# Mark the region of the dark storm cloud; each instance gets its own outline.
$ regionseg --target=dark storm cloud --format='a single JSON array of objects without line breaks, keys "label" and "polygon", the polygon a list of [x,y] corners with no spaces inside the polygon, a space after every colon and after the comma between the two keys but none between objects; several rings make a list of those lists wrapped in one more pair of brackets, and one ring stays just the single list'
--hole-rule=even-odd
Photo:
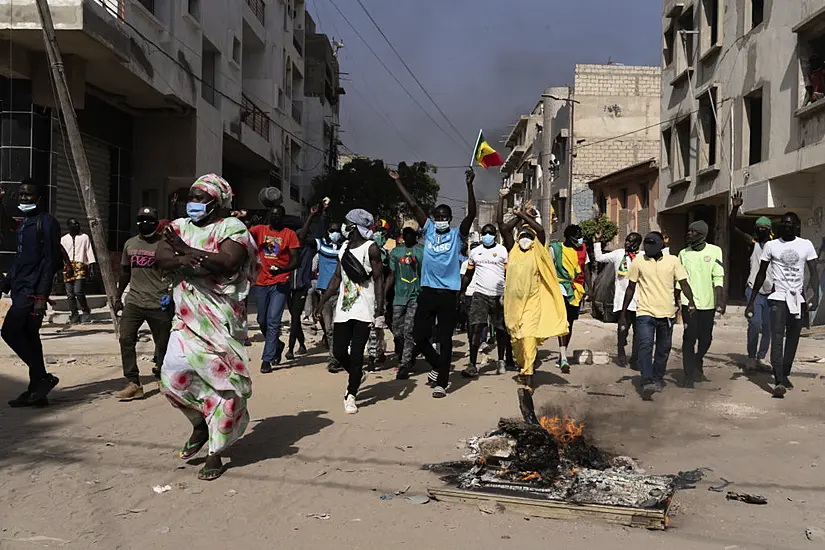
[{"label": "dark storm cloud", "polygon": [[[444,135],[398,86],[326,0],[310,0],[309,13],[320,22],[321,31],[344,39],[345,46],[340,56],[341,70],[351,74],[343,84],[348,92],[342,103],[342,126],[344,143],[357,153],[382,158],[391,163],[418,160],[410,145],[428,162],[444,166],[466,165],[479,128],[483,128],[488,141],[506,157],[507,152],[499,141],[519,115],[531,111],[547,87],[572,84],[575,63],[606,63],[609,59],[626,64],[657,65],[660,59],[662,0],[518,0],[497,4],[466,0],[362,0],[432,96],[461,132],[460,145]],[[374,29],[355,0],[333,0],[406,87],[447,131],[454,134]],[[443,196],[465,199],[462,168],[438,170]],[[494,198],[501,178],[497,170],[476,169],[478,197]],[[406,144],[391,127],[374,112],[371,106],[390,119],[411,145]]]}]

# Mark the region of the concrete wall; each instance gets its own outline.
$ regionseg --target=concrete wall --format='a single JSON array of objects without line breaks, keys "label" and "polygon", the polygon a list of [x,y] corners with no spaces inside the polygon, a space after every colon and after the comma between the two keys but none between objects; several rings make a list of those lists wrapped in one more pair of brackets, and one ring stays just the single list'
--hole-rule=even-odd
[{"label": "concrete wall", "polygon": [[661,69],[654,67],[610,65],[577,65],[574,84],[574,99],[578,102],[574,105],[573,144],[575,156],[573,163],[572,224],[591,218],[593,213],[593,193],[586,183],[592,180],[647,159],[658,157],[660,135],[658,130],[661,89]]}]

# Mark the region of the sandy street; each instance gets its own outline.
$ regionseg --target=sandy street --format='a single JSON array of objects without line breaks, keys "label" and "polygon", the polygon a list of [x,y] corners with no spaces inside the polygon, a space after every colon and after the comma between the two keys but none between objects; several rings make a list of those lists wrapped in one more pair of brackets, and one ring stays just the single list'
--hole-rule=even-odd
[{"label": "sandy street", "polygon": [[[267,377],[256,373],[262,344],[251,347],[254,384],[249,431],[231,450],[231,468],[212,484],[196,480],[199,459],[192,466],[179,460],[176,453],[191,431],[187,420],[155,392],[156,384],[146,379],[151,396],[142,402],[118,403],[109,394],[123,386],[117,344],[105,327],[57,333],[51,328],[43,339],[52,372],[61,378],[49,409],[9,409],[4,402],[22,391],[25,371],[7,348],[0,349],[5,360],[0,370],[0,549],[73,548],[134,549],[229,548],[371,549],[375,548],[460,549],[634,548],[639,549],[738,549],[823,548],[825,541],[809,542],[805,527],[824,527],[825,386],[814,363],[799,363],[793,389],[785,400],[772,399],[765,391],[768,375],[744,376],[736,363],[744,353],[744,330],[740,326],[718,327],[706,372],[712,381],[690,391],[674,387],[672,374],[681,370],[681,355],[672,353],[667,388],[653,403],[642,403],[634,388],[634,372],[611,365],[576,367],[565,377],[547,360],[539,371],[536,404],[558,404],[585,421],[589,431],[606,449],[636,457],[649,472],[670,473],[704,467],[711,469],[695,489],[678,492],[671,530],[652,532],[592,522],[562,522],[507,513],[490,515],[472,507],[440,503],[414,504],[401,495],[385,500],[380,497],[410,487],[406,495],[419,495],[442,482],[420,468],[422,464],[461,458],[460,440],[494,428],[500,416],[518,416],[516,385],[510,376],[485,375],[469,383],[454,374],[452,392],[445,400],[432,400],[423,374],[410,381],[395,381],[392,371],[371,376],[361,394],[359,415],[343,414],[344,375],[330,375],[324,368],[325,351],[319,349]],[[612,350],[614,326],[584,320],[576,326],[572,347]],[[765,507],[727,501],[724,494],[707,490],[722,478],[733,482],[732,489],[767,496]],[[799,360],[822,354],[822,342],[807,337],[800,346]],[[458,366],[465,366],[463,336],[458,336]],[[160,495],[152,490],[158,485],[172,488]],[[143,355],[151,354],[151,343],[142,343]],[[151,364],[144,360],[140,367],[148,376]],[[673,343],[681,345],[681,330],[676,330]]]}]

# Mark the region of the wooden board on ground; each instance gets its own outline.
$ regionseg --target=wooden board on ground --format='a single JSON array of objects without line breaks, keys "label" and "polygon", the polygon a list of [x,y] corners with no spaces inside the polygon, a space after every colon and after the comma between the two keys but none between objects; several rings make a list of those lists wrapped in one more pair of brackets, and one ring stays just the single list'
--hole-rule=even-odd
[{"label": "wooden board on ground", "polygon": [[575,519],[595,519],[627,526],[663,530],[667,527],[667,516],[670,505],[670,500],[664,509],[648,509],[593,505],[582,505],[531,498],[445,488],[428,488],[431,497],[438,501],[463,503],[477,506],[482,503],[499,503],[505,510],[526,515],[564,520]]}]

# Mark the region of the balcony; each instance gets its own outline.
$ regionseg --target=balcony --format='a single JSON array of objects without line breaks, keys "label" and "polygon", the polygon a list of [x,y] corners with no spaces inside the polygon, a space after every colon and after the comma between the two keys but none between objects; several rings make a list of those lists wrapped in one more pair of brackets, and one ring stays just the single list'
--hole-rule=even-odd
[{"label": "balcony", "polygon": [[270,141],[270,120],[266,113],[251,101],[246,95],[242,95],[241,121],[268,142]]},{"label": "balcony", "polygon": [[293,44],[299,55],[303,56],[304,44],[304,31],[296,28],[293,32]]},{"label": "balcony", "polygon": [[520,164],[528,149],[527,145],[517,145],[512,148],[510,153],[506,158],[504,166],[502,166],[501,171],[507,173],[512,173]]},{"label": "balcony", "polygon": [[303,101],[293,100],[292,105],[292,118],[300,124],[302,123]]},{"label": "balcony", "polygon": [[247,4],[260,23],[265,26],[265,5],[264,0],[246,0]]}]

